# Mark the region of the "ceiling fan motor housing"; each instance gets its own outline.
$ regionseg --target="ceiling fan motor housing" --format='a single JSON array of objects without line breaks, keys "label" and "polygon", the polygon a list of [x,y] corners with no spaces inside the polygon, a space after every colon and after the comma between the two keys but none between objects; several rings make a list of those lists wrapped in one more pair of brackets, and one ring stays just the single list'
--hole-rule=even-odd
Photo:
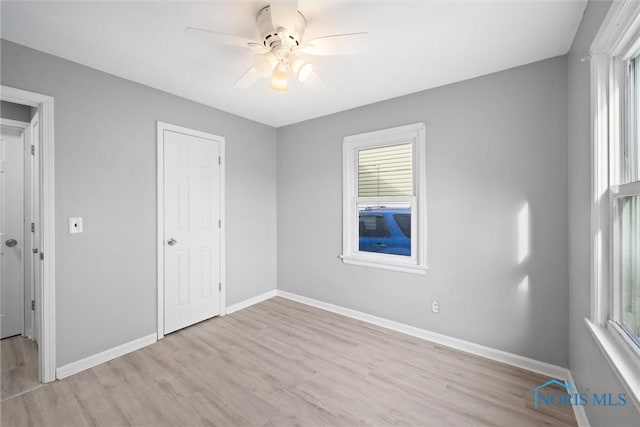
[{"label": "ceiling fan motor housing", "polygon": [[274,28],[271,16],[271,7],[267,6],[259,11],[257,18],[257,24],[260,34],[262,42],[266,48],[276,53],[281,57],[287,57],[294,53],[300,47],[306,25],[306,21],[303,15],[298,10],[297,19],[294,28]]}]

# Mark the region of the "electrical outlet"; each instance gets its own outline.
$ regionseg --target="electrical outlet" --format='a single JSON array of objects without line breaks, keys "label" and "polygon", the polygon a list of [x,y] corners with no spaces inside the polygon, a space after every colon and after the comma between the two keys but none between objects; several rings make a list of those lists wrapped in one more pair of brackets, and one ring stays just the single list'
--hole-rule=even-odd
[{"label": "electrical outlet", "polygon": [[439,312],[439,302],[435,300],[432,300],[431,304],[431,308],[432,312],[438,314]]},{"label": "electrical outlet", "polygon": [[83,218],[81,217],[70,217],[69,220],[69,232],[70,234],[81,233],[83,232]]}]

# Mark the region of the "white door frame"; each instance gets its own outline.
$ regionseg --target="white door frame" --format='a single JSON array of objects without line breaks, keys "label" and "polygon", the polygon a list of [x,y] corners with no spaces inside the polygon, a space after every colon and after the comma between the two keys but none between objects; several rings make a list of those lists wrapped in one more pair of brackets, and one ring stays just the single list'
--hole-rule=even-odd
[{"label": "white door frame", "polygon": [[[39,177],[40,169],[40,115],[37,111],[31,118],[28,128],[29,132],[29,147],[25,147],[25,160],[29,159],[25,164],[25,171],[29,162],[28,174],[25,178],[25,197],[25,209],[28,205],[29,211],[25,211],[25,241],[29,240],[30,248],[40,248],[40,234],[41,230],[40,209]],[[29,328],[25,327],[25,336],[38,342],[40,341],[35,309],[31,310],[31,301],[36,301],[36,294],[41,284],[40,278],[41,276],[39,255],[30,254],[25,260],[25,277],[29,280],[24,282],[28,287],[27,291],[29,295],[26,299],[26,308],[28,315],[24,317],[26,322],[28,317]],[[32,222],[40,227],[33,231],[30,228]],[[37,135],[34,134],[34,121],[38,123],[37,128]]]},{"label": "white door frame", "polygon": [[10,87],[0,85],[0,100],[38,108],[40,116],[40,212],[41,239],[39,249],[42,261],[41,268],[42,269],[40,291],[36,305],[36,323],[39,329],[41,339],[39,343],[39,371],[40,381],[44,383],[55,381],[56,358],[55,291],[55,241],[54,154],[54,98],[49,96]]},{"label": "white door frame", "polygon": [[226,279],[225,272],[226,268],[225,251],[225,231],[226,227],[225,214],[225,138],[220,136],[158,121],[157,126],[157,230],[157,329],[157,340],[164,338],[164,210],[164,131],[168,130],[186,135],[219,141],[220,145],[219,151],[220,159],[220,211],[219,215],[221,220],[220,235],[220,280],[221,284],[220,299],[220,316],[224,316],[226,312]]},{"label": "white door frame", "polygon": [[23,133],[23,145],[22,149],[23,167],[23,187],[22,194],[23,198],[22,209],[21,230],[20,239],[24,247],[23,254],[21,261],[21,282],[22,284],[21,299],[23,303],[21,321],[21,335],[34,340],[33,331],[33,325],[31,325],[31,329],[27,332],[26,317],[31,310],[27,311],[27,279],[33,278],[27,274],[28,258],[31,252],[30,241],[32,239],[27,239],[28,234],[26,221],[29,216],[27,213],[27,206],[32,207],[26,203],[32,190],[26,187],[32,183],[26,179],[29,168],[27,168],[27,151],[31,145],[30,123],[26,122],[2,118],[0,118],[0,124],[6,126],[21,129]]}]

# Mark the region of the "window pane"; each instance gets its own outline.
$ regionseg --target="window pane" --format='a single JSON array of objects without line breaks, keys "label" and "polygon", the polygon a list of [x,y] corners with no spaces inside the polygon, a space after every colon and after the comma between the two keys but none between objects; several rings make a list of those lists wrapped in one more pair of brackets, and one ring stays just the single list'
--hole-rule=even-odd
[{"label": "window pane", "polygon": [[630,61],[629,68],[629,89],[630,93],[629,100],[629,115],[628,134],[623,149],[623,154],[621,183],[625,183],[634,182],[640,180],[640,143],[639,141],[640,131],[640,57],[636,57]]},{"label": "window pane", "polygon": [[358,150],[358,197],[397,196],[413,196],[413,143],[395,145]]},{"label": "window pane", "polygon": [[[372,252],[397,255],[411,256],[411,208],[409,203],[398,203],[381,206],[361,203],[358,205],[359,223],[359,251],[364,252]],[[402,227],[407,227],[407,232],[405,233]],[[402,218],[399,222],[398,217]]]},{"label": "window pane", "polygon": [[621,303],[621,321],[623,326],[636,340],[640,340],[640,196],[630,196],[622,199],[621,230],[621,278],[622,282]]}]

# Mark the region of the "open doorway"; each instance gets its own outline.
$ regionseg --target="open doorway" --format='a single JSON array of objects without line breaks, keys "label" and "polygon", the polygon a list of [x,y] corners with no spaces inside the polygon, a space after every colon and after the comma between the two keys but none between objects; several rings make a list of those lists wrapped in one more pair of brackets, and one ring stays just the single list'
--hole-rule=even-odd
[{"label": "open doorway", "polygon": [[55,380],[54,215],[53,204],[53,98],[38,94],[0,85],[0,123],[1,133],[0,154],[0,250],[2,259],[0,265],[0,305],[1,395],[4,400],[32,389],[43,383]]},{"label": "open doorway", "polygon": [[35,314],[37,289],[40,285],[39,238],[41,224],[39,220],[39,119],[38,108],[3,101],[0,107],[0,333],[0,365],[1,401],[40,386],[38,367],[38,327]]}]

